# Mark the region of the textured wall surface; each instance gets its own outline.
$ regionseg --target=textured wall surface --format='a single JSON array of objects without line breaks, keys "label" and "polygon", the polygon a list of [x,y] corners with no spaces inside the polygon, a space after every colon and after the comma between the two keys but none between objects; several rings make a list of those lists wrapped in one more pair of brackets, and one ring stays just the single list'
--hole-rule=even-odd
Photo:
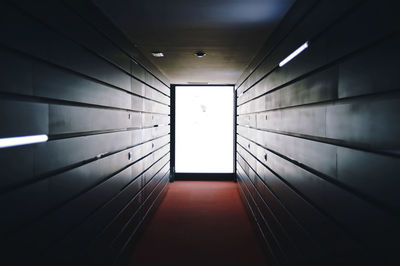
[{"label": "textured wall surface", "polygon": [[[347,1],[297,1],[266,45],[237,83],[237,173],[241,190],[259,226],[270,253],[271,263],[279,265],[394,265],[399,235],[400,171],[399,148],[400,125],[399,121],[400,105],[399,87],[397,82],[400,66],[400,48],[399,21],[394,1]],[[310,47],[282,68],[278,68],[278,63],[306,41],[310,41]]]},{"label": "textured wall surface", "polygon": [[83,264],[108,265],[116,261],[144,218],[168,183],[169,175],[169,135],[170,91],[168,81],[150,64],[144,60],[133,46],[88,1],[11,1],[0,3],[1,16],[0,21],[0,100],[1,138],[40,134],[47,134],[50,140],[45,143],[0,149],[0,201],[1,217],[0,221],[1,261],[2,265],[79,265]]}]

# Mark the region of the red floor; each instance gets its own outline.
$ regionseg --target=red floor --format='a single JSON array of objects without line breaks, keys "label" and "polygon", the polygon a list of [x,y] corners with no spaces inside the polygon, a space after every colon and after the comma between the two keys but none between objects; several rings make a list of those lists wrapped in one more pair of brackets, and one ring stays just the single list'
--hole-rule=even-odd
[{"label": "red floor", "polygon": [[236,183],[232,182],[210,181],[178,181],[170,184],[169,190],[160,206],[146,227],[138,243],[135,247],[129,265],[244,265],[268,265],[259,240],[241,201]]}]

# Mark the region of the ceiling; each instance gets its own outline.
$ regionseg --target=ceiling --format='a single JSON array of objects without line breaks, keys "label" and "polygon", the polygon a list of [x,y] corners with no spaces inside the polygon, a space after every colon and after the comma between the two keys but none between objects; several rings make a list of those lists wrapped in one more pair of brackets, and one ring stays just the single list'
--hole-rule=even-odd
[{"label": "ceiling", "polygon": [[[100,9],[173,84],[203,83],[216,84],[234,84],[255,56],[291,6],[295,0],[154,0],[144,0],[140,1],[130,0],[92,0]],[[162,58],[155,58],[150,53],[154,51],[161,51],[166,55]],[[208,54],[202,58],[195,57],[194,53],[201,50]]]}]

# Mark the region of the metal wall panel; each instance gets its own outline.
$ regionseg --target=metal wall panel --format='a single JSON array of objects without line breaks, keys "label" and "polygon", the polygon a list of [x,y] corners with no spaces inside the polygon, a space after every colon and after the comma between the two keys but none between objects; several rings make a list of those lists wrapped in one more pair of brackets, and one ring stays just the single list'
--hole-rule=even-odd
[{"label": "metal wall panel", "polygon": [[[2,179],[0,183],[1,232],[2,262],[8,265],[78,265],[90,262],[90,254],[94,247],[109,244],[100,236],[112,226],[111,239],[121,239],[121,243],[97,254],[100,261],[113,263],[124,250],[128,241],[134,239],[138,228],[163,191],[169,180],[170,116],[169,83],[137,50],[89,1],[42,1],[40,5],[31,2],[16,0],[1,3],[0,69],[2,73],[0,80],[0,115],[2,123],[0,137],[8,137],[41,134],[48,134],[49,140],[44,143],[0,149]],[[132,222],[116,223],[122,212],[132,218]],[[19,255],[21,250],[25,251],[24,256]]]},{"label": "metal wall panel", "polygon": [[[291,254],[289,260],[295,257],[295,253],[291,253],[290,244],[305,256],[294,265],[373,265],[378,264],[395,265],[395,243],[400,234],[398,226],[399,202],[397,178],[400,170],[398,136],[398,101],[400,95],[396,83],[398,64],[399,21],[392,2],[356,1],[303,1],[296,3],[279,26],[280,30],[271,35],[262,51],[250,65],[236,85],[238,99],[237,114],[237,159],[239,184],[264,238],[271,255],[278,265],[288,265],[287,259],[282,260],[282,254]],[[283,67],[277,64],[306,41],[310,47]],[[276,220],[287,229],[287,238],[283,237],[279,226],[273,224]],[[267,227],[260,225],[263,219]]]}]

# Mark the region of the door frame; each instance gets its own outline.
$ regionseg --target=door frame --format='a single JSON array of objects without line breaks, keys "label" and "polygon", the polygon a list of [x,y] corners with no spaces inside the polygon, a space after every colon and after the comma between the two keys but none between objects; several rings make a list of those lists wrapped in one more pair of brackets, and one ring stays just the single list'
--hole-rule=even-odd
[{"label": "door frame", "polygon": [[[170,87],[171,92],[170,95],[170,156],[170,182],[174,182],[176,180],[211,180],[236,181],[236,154],[237,122],[237,96],[235,86],[234,84],[171,84]],[[231,86],[233,91],[233,102],[232,106],[233,110],[233,159],[233,173],[175,173],[175,150],[176,114],[176,86],[184,86],[188,87],[193,86],[199,87],[204,86]]]}]

